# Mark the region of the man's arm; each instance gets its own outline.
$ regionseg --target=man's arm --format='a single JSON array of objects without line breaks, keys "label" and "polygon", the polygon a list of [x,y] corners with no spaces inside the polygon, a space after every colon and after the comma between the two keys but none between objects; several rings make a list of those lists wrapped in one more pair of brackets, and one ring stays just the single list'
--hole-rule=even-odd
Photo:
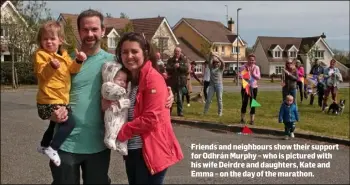
[{"label": "man's arm", "polygon": [[178,68],[178,71],[182,74],[188,74],[189,67],[186,61],[183,60],[185,59],[181,59],[179,64],[180,64]]}]

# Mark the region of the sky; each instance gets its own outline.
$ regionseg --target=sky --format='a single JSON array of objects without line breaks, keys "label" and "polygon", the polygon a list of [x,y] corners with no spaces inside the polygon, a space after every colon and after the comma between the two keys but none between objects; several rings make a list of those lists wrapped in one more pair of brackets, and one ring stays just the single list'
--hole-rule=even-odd
[{"label": "sky", "polygon": [[52,14],[56,19],[62,13],[69,13],[78,14],[82,11],[89,8],[99,10],[105,14],[109,13],[114,17],[119,17],[121,12],[126,13],[131,19],[136,18],[148,18],[160,16],[165,16],[172,27],[182,18],[193,18],[223,22],[222,23],[227,26],[227,9],[229,18],[231,17],[236,23],[237,17],[237,8],[243,8],[239,13],[239,34],[251,47],[255,42],[258,36],[309,37],[321,35],[324,32],[326,36],[326,41],[331,48],[349,51],[349,1],[248,1],[250,2],[238,1],[97,1],[47,1],[47,7],[51,9]]}]

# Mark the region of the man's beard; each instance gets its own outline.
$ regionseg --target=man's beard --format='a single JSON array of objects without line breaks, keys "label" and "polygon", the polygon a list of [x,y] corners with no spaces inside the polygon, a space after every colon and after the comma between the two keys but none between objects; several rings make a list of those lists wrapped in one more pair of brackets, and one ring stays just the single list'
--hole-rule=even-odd
[{"label": "man's beard", "polygon": [[95,37],[94,38],[94,42],[95,42],[92,46],[89,42],[88,44],[88,40],[87,42],[88,38],[84,38],[82,41],[82,46],[86,48],[91,49],[96,48],[100,46],[100,42],[101,40]]}]

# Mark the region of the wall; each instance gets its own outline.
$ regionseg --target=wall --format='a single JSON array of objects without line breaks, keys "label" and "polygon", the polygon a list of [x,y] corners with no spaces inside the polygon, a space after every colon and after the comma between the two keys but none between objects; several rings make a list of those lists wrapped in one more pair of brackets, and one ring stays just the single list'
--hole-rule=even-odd
[{"label": "wall", "polygon": [[253,52],[256,56],[256,64],[260,66],[261,75],[262,74],[266,75],[271,73],[270,72],[269,62],[267,58],[260,42],[259,40],[256,46],[254,51],[253,49]]},{"label": "wall", "polygon": [[172,56],[175,48],[177,46],[174,38],[171,33],[172,31],[167,26],[165,20],[160,26],[156,32],[152,39],[152,42],[158,45],[158,37],[167,37],[169,38],[168,43],[168,48],[164,51],[163,52],[169,56]]},{"label": "wall", "polygon": [[193,47],[199,51],[201,51],[201,45],[207,42],[205,39],[204,39],[195,31],[185,23],[183,22],[181,22],[173,31],[175,35],[177,38],[182,37],[190,43]]}]

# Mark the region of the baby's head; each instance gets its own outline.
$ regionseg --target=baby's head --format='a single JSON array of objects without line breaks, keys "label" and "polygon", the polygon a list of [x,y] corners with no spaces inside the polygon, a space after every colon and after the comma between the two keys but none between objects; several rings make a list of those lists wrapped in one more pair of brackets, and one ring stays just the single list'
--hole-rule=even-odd
[{"label": "baby's head", "polygon": [[40,47],[41,48],[48,52],[53,52],[53,53],[57,52],[60,46],[64,43],[66,43],[64,36],[64,30],[62,26],[59,22],[55,21],[49,21],[45,23],[40,27],[37,38],[37,41]]},{"label": "baby's head", "polygon": [[289,95],[287,95],[286,98],[286,100],[285,100],[288,105],[291,105],[292,104],[294,100],[293,96]]},{"label": "baby's head", "polygon": [[123,68],[119,70],[116,74],[113,80],[115,81],[113,82],[124,88],[127,88],[127,73],[124,68]]}]

